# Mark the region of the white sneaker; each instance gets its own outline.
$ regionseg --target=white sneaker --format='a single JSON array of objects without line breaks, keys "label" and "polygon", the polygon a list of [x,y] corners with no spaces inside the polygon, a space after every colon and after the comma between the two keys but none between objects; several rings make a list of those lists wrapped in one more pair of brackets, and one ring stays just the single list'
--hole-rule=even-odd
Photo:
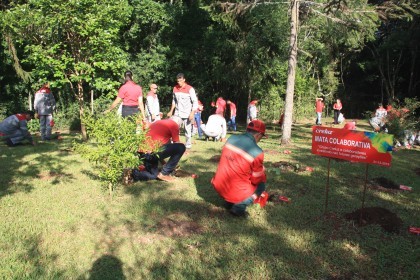
[{"label": "white sneaker", "polygon": [[190,149],[192,146],[191,142],[191,138],[187,138],[186,143],[185,145],[187,149]]}]

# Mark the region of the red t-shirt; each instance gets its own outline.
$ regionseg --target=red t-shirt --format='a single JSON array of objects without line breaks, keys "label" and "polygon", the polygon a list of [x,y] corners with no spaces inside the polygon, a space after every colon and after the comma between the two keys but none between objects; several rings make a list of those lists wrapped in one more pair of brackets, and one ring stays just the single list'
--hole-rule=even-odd
[{"label": "red t-shirt", "polygon": [[138,85],[132,81],[128,81],[123,85],[121,86],[118,92],[117,96],[123,99],[123,105],[130,106],[138,106],[139,104],[138,98],[142,98],[142,90],[141,86]]},{"label": "red t-shirt", "polygon": [[163,120],[159,120],[154,122],[150,124],[149,129],[146,135],[147,139],[146,142],[150,150],[155,150],[154,149],[166,144],[170,143],[171,139],[174,142],[180,142],[179,133],[179,129],[178,124],[174,121],[170,119],[165,119]]},{"label": "red t-shirt", "polygon": [[219,97],[216,102],[216,106],[217,108],[215,113],[218,114],[224,114],[226,107],[226,102],[223,98]]},{"label": "red t-shirt", "polygon": [[336,102],[335,104],[334,102],[333,109],[336,110],[341,110],[342,108],[342,103],[340,102],[341,103]]},{"label": "red t-shirt", "polygon": [[324,107],[324,103],[320,100],[317,100],[316,103],[316,112],[318,113],[322,113]]},{"label": "red t-shirt", "polygon": [[343,128],[344,129],[350,130],[354,130],[356,129],[356,125],[354,121],[349,121],[351,122],[347,122]]},{"label": "red t-shirt", "polygon": [[237,109],[235,104],[231,102],[229,105],[230,105],[231,118],[232,117],[236,117],[236,115]]}]

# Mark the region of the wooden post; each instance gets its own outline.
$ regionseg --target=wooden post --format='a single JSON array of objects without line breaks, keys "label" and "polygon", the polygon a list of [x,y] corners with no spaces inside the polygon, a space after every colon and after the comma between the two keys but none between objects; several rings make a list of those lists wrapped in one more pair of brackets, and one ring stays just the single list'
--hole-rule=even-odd
[{"label": "wooden post", "polygon": [[367,186],[368,174],[368,168],[369,164],[366,164],[365,174],[365,178],[364,187],[362,198],[362,203],[359,222],[360,223],[362,222],[364,207],[365,198]]},{"label": "wooden post", "polygon": [[325,207],[324,214],[327,214],[328,202],[329,189],[330,173],[330,166],[331,158],[328,158],[328,162],[327,175],[327,181],[326,190]]}]

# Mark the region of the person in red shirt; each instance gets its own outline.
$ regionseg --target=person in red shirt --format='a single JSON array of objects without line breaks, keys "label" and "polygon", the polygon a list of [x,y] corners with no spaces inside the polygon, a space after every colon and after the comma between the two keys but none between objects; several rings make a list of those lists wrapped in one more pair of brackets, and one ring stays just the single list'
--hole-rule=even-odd
[{"label": "person in red shirt", "polygon": [[[172,116],[170,119],[158,120],[150,124],[149,129],[146,135],[146,145],[148,146],[147,151],[140,151],[139,156],[145,167],[145,170],[134,169],[132,172],[132,176],[134,180],[142,180],[142,181],[155,179],[159,179],[165,181],[172,181],[175,179],[169,175],[173,172],[186,149],[184,144],[180,143],[179,132],[179,128],[182,124],[183,120],[177,116]],[[165,160],[166,158],[170,158],[163,166],[161,172],[159,172],[158,167],[159,161]],[[159,151],[155,153],[149,152],[158,149]]]},{"label": "person in red shirt", "polygon": [[227,124],[228,125],[228,129],[230,132],[231,128],[233,131],[236,131],[237,127],[236,126],[236,111],[237,113],[236,105],[232,102],[229,100],[227,100],[227,104],[229,105],[230,111],[230,118]]},{"label": "person in red shirt", "polygon": [[215,114],[220,114],[218,115],[224,116],[224,115],[226,108],[226,101],[222,98],[224,97],[219,97],[216,101],[215,108],[216,106],[216,110]]},{"label": "person in red shirt", "polygon": [[334,114],[334,124],[339,124],[338,119],[339,116],[341,112],[342,108],[342,104],[340,99],[337,99],[333,106]]},{"label": "person in red shirt", "polygon": [[227,203],[230,209],[230,213],[236,216],[246,216],[246,207],[254,202],[261,194],[265,189],[266,178],[265,169],[263,165],[264,155],[263,151],[257,144],[265,135],[266,128],[264,123],[259,120],[253,120],[248,124],[246,133],[239,135],[232,135],[227,141],[222,150],[221,158],[216,172],[211,181],[216,191]]},{"label": "person in red shirt", "polygon": [[323,110],[325,106],[323,102],[323,98],[316,98],[316,102],[315,105],[317,118],[316,121],[316,125],[322,125],[322,120],[321,122],[322,114]]},{"label": "person in red shirt", "polygon": [[356,121],[352,120],[351,121],[347,121],[343,128],[343,129],[352,130],[356,130]]},{"label": "person in red shirt", "polygon": [[125,75],[125,81],[118,91],[118,95],[108,110],[104,111],[107,113],[114,109],[122,100],[122,116],[124,118],[136,115],[140,111],[142,115],[143,120],[146,120],[145,116],[144,107],[143,101],[142,88],[133,81],[132,77],[133,75],[131,71],[126,71],[124,77]]}]

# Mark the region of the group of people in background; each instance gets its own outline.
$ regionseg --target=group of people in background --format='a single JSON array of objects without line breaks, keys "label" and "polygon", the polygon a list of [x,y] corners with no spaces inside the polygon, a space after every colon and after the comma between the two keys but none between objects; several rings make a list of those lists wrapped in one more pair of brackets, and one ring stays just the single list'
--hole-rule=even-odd
[{"label": "group of people in background", "polygon": [[0,137],[3,138],[5,142],[8,146],[13,147],[21,144],[26,140],[33,145],[37,145],[28,129],[28,122],[35,118],[39,119],[41,141],[48,141],[53,139],[52,130],[54,125],[53,114],[56,108],[56,102],[54,96],[51,91],[49,83],[45,83],[35,94],[34,103],[34,111],[28,111],[12,115],[8,117],[0,123]]},{"label": "group of people in background", "polygon": [[[388,129],[387,124],[390,120],[402,114],[399,112],[395,112],[395,111],[390,104],[385,108],[382,103],[379,103],[372,117],[368,121],[374,132],[381,132],[388,133]],[[356,120],[350,120],[346,121],[341,111],[343,107],[340,99],[337,99],[333,106],[334,114],[334,119],[333,124],[339,124],[345,121],[345,123],[342,129],[355,130],[356,128]],[[409,149],[413,145],[420,145],[420,132],[416,131],[404,130],[404,135],[398,135],[398,138],[403,139],[401,145],[397,139],[395,144],[397,147],[402,145]],[[316,122],[315,120],[316,125],[322,125],[322,114],[325,107],[323,100],[324,99],[320,97],[315,99]],[[403,111],[407,109],[402,109]]]}]

